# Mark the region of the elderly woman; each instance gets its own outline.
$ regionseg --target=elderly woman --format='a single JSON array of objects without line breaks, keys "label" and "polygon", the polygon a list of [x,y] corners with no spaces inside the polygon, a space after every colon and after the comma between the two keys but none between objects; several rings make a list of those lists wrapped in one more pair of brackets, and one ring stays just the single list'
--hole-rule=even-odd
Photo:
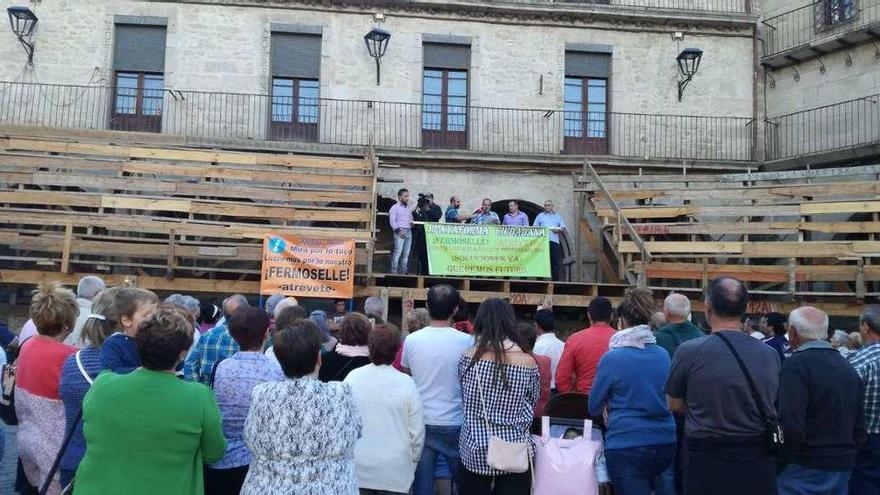
[{"label": "elderly woman", "polygon": [[251,455],[244,441],[243,434],[245,421],[251,404],[252,390],[260,383],[283,380],[284,376],[279,365],[263,354],[262,349],[270,323],[268,314],[257,307],[245,307],[232,314],[229,323],[229,332],[240,348],[239,352],[217,364],[213,379],[213,388],[222,417],[227,446],[226,453],[222,459],[205,469],[205,494],[210,495],[239,494],[251,461]]},{"label": "elderly woman", "polygon": [[599,416],[607,411],[609,420],[605,448],[608,472],[616,495],[671,495],[675,493],[671,468],[675,455],[676,443],[675,422],[666,402],[664,387],[671,365],[668,353],[657,344],[649,324],[655,308],[651,292],[646,289],[630,289],[625,292],[617,311],[623,329],[613,335],[609,345],[610,349],[599,362],[596,377],[589,396],[589,411],[592,416]]},{"label": "elderly woman", "polygon": [[329,352],[323,355],[319,378],[322,382],[337,381],[343,381],[349,373],[353,370],[370,363],[368,345],[368,338],[372,325],[368,318],[364,315],[359,313],[351,313],[342,320],[339,332],[339,343]]},{"label": "elderly woman", "polygon": [[841,355],[845,357],[852,352],[849,348],[849,335],[843,330],[835,330],[830,338],[830,342],[833,348],[835,348]]},{"label": "elderly woman", "polygon": [[361,429],[361,420],[350,388],[342,383],[323,383],[316,379],[321,364],[320,353],[322,337],[320,331],[312,321],[299,320],[277,333],[273,339],[275,352],[287,380],[260,384],[254,388],[252,403],[245,426],[244,438],[253,456],[241,495],[289,494],[312,494],[357,495],[358,489],[354,459],[354,446]]},{"label": "elderly woman", "polygon": [[222,459],[226,446],[220,415],[213,393],[202,384],[180,380],[175,375],[175,367],[184,357],[192,342],[194,329],[189,315],[175,306],[163,305],[140,325],[135,339],[143,366],[128,374],[102,373],[92,386],[83,403],[84,433],[88,448],[75,477],[75,495],[144,495],[153,494],[174,495],[200,495],[204,493],[203,462],[212,463]]},{"label": "elderly woman", "polygon": [[420,396],[412,378],[394,369],[390,365],[402,343],[400,331],[392,324],[377,325],[369,335],[368,345],[371,364],[352,371],[344,381],[353,391],[356,404],[363,418],[363,432],[355,447],[356,470],[362,495],[367,494],[404,494],[408,492],[414,478],[414,473],[422,452],[425,436],[425,429]]},{"label": "elderly woman", "polygon": [[66,431],[73,431],[70,441],[62,456],[59,468],[61,485],[66,486],[72,481],[77,468],[84,455],[86,447],[83,432],[81,417],[83,399],[100,372],[104,369],[101,357],[101,346],[119,325],[119,319],[115,311],[115,301],[117,293],[134,290],[129,288],[112,288],[103,291],[94,302],[82,330],[82,335],[88,346],[81,349],[74,355],[68,357],[64,363],[60,379],[59,392],[64,405],[66,420]]},{"label": "elderly woman", "polygon": [[[72,330],[79,310],[74,293],[55,282],[41,284],[34,292],[30,309],[30,316],[36,327],[37,334],[23,342],[17,364],[15,395],[15,407],[19,422],[17,436],[19,458],[28,482],[37,489],[43,485],[60,448],[65,434],[65,420],[64,407],[59,394],[59,383],[64,361],[78,350],[74,347],[62,343]],[[48,493],[57,495],[61,490],[56,474],[50,484]]]}]

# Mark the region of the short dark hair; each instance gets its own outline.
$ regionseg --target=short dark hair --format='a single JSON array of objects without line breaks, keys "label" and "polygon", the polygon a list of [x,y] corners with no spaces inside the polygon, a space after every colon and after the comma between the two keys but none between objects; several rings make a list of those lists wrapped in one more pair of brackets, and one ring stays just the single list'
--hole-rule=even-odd
[{"label": "short dark hair", "polygon": [[540,309],[535,313],[534,322],[542,331],[550,333],[555,332],[555,317],[553,311],[550,309]]},{"label": "short dark hair", "polygon": [[449,320],[461,304],[461,300],[459,292],[454,288],[447,284],[438,284],[431,287],[428,292],[426,304],[432,319],[437,320]]},{"label": "short dark hair", "polygon": [[290,378],[300,378],[313,372],[316,366],[322,343],[322,336],[320,330],[315,323],[309,320],[303,319],[291,323],[291,325],[276,333],[273,338],[273,350],[285,375]]},{"label": "short dark hair", "polygon": [[591,322],[595,323],[598,322],[610,322],[612,317],[613,309],[610,300],[601,296],[595,298],[589,303],[588,310],[588,314]]},{"label": "short dark hair", "polygon": [[360,346],[367,345],[370,332],[372,328],[372,324],[368,318],[363,314],[354,312],[347,315],[341,321],[338,333],[339,341],[342,345]]},{"label": "short dark hair", "polygon": [[514,199],[510,200],[509,199],[508,203],[512,203],[517,205],[518,206],[519,206],[519,202],[516,200],[512,200]]},{"label": "short dark hair", "polygon": [[403,188],[402,188],[398,190],[397,195],[398,198],[403,194],[410,191],[407,190],[409,189]]},{"label": "short dark hair", "polygon": [[305,308],[299,305],[295,305],[282,309],[275,321],[275,327],[278,331],[284,329],[290,326],[295,322],[299,320],[304,320],[308,318],[308,314]]},{"label": "short dark hair", "polygon": [[785,324],[788,320],[787,316],[784,315],[778,312],[771,312],[766,315],[767,323],[768,328],[772,330],[774,334],[778,336],[785,335],[786,331]]},{"label": "short dark hair", "polygon": [[746,313],[749,297],[748,292],[742,282],[735,278],[731,277],[719,277],[710,280],[706,293],[705,300],[710,305],[713,312],[720,317],[725,318],[734,318],[741,320]]},{"label": "short dark hair", "polygon": [[470,320],[470,315],[468,305],[465,303],[460,303],[457,310],[452,317],[453,322],[462,322]]},{"label": "short dark hair", "polygon": [[270,321],[268,314],[260,308],[251,306],[238,309],[230,318],[229,325],[229,332],[232,337],[239,345],[241,349],[245,351],[258,349],[262,347]]},{"label": "short dark hair", "polygon": [[526,352],[532,352],[537,340],[537,331],[534,324],[528,322],[519,322],[516,327],[517,334],[519,335],[521,348]]},{"label": "short dark hair", "polygon": [[396,357],[402,343],[400,330],[393,324],[388,323],[377,325],[370,333],[368,339],[368,346],[370,359],[373,364],[378,365],[389,365],[393,363]]},{"label": "short dark hair", "polygon": [[155,371],[163,371],[173,369],[179,361],[181,354],[192,346],[194,333],[194,329],[190,315],[184,310],[177,306],[168,304],[160,304],[156,312],[147,319],[141,323],[135,338],[143,368]]}]

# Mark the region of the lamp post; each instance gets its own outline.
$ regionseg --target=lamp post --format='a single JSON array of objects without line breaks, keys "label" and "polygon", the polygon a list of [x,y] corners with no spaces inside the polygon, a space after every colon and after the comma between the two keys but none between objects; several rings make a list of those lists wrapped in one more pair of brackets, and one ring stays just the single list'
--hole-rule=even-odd
[{"label": "lamp post", "polygon": [[7,10],[11,28],[24,48],[28,56],[28,65],[33,65],[34,44],[31,39],[38,20],[37,16],[27,7],[21,6],[11,6]]},{"label": "lamp post", "polygon": [[380,85],[380,59],[384,56],[391,34],[377,27],[371,30],[363,37],[368,51],[371,57],[375,59],[377,70],[377,86]]},{"label": "lamp post", "polygon": [[684,90],[693,77],[698,71],[703,52],[702,50],[694,48],[686,48],[676,58],[680,74],[683,79],[678,80],[678,101],[681,102]]}]

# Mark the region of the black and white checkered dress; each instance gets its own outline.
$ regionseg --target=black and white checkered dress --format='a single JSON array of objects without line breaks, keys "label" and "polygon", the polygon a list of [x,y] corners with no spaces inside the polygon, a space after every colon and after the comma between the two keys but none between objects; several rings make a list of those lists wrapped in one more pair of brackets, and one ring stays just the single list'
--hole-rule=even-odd
[{"label": "black and white checkered dress", "polygon": [[[465,354],[459,361],[459,374],[461,381],[464,415],[464,419],[460,439],[460,448],[462,464],[470,471],[477,474],[489,476],[508,474],[488,467],[486,459],[490,434],[511,442],[531,442],[529,430],[533,417],[534,407],[540,395],[540,384],[538,368],[507,364],[499,364],[493,361],[482,360],[470,366],[471,358]],[[485,399],[491,433],[487,431],[478,385],[482,386]],[[506,386],[501,383],[500,376],[496,377],[500,370],[499,366],[504,366],[507,380]]]}]

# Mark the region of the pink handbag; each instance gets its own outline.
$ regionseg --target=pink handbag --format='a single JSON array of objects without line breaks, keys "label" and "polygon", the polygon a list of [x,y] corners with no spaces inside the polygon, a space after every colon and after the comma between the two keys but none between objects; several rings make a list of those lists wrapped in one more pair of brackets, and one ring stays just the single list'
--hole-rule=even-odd
[{"label": "pink handbag", "polygon": [[598,485],[595,469],[596,456],[602,451],[602,440],[590,438],[593,423],[589,420],[584,421],[584,436],[571,439],[554,438],[550,437],[550,417],[542,416],[542,436],[533,435],[535,446],[533,495],[598,495]]}]

